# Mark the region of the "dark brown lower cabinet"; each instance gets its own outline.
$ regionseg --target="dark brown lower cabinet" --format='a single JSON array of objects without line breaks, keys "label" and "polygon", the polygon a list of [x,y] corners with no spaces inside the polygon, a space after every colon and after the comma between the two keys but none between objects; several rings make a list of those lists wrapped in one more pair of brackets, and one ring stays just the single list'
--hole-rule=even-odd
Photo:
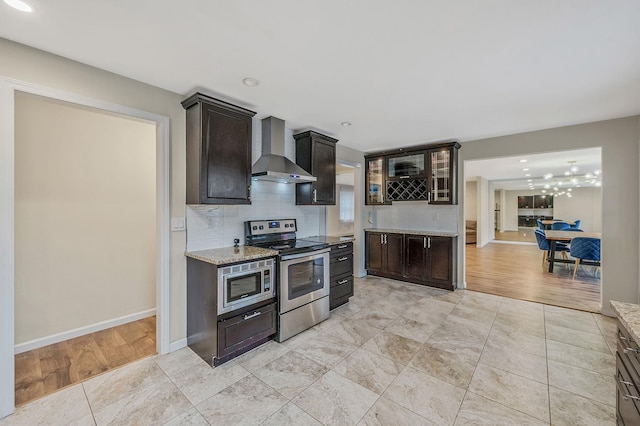
[{"label": "dark brown lower cabinet", "polygon": [[353,243],[350,242],[331,246],[330,259],[330,309],[333,309],[347,302],[354,293],[353,282]]},{"label": "dark brown lower cabinet", "polygon": [[232,356],[250,349],[255,345],[261,343],[270,336],[276,333],[277,321],[277,310],[276,303],[272,303],[264,306],[252,309],[239,315],[218,321],[218,357],[221,361],[215,363],[217,364],[222,362]]},{"label": "dark brown lower cabinet", "polygon": [[640,425],[640,347],[619,320],[618,323],[618,329],[616,359],[616,377],[615,377],[617,389],[617,421],[618,425],[630,426],[631,425]]},{"label": "dark brown lower cabinet", "polygon": [[[402,234],[367,232],[367,246],[366,261],[368,274],[402,280],[409,282],[451,290],[455,288],[455,281],[456,237],[432,236],[413,234]],[[391,257],[392,263],[388,262]]]},{"label": "dark brown lower cabinet", "polygon": [[395,279],[402,279],[404,270],[403,258],[404,246],[404,238],[403,234],[373,232],[366,232],[365,236],[366,242],[366,268],[370,274]]}]

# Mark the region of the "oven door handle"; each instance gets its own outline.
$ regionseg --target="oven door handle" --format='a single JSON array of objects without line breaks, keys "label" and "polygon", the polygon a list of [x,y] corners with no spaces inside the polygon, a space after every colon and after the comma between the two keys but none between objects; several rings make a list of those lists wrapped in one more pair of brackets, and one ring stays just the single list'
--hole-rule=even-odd
[{"label": "oven door handle", "polygon": [[293,254],[281,256],[281,261],[286,261],[296,259],[311,260],[316,258],[320,255],[324,253],[328,253],[330,250],[330,248],[324,248],[326,249],[315,250],[315,251],[296,254]]}]

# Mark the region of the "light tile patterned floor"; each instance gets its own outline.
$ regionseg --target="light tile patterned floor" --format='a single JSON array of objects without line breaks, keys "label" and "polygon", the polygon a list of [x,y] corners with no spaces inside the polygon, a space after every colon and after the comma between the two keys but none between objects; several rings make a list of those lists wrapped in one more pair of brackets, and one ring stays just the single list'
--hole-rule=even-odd
[{"label": "light tile patterned floor", "polygon": [[261,425],[380,425],[615,425],[615,320],[603,316],[468,291],[449,292],[373,277],[355,280],[356,295],[349,304],[335,310],[329,320],[281,344],[272,341],[213,370],[187,348],[166,355],[147,358],[20,407],[15,414],[0,421],[0,426],[45,424],[62,425]]}]

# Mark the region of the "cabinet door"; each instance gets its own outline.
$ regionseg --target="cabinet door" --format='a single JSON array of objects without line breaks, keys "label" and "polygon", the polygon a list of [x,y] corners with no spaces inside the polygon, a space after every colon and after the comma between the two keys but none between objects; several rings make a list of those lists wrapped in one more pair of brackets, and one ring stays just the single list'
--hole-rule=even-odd
[{"label": "cabinet door", "polygon": [[455,189],[453,184],[455,178],[454,173],[452,148],[441,148],[443,149],[433,150],[428,152],[430,169],[430,203],[435,204],[454,204],[454,193]]},{"label": "cabinet door", "polygon": [[404,234],[385,233],[385,243],[384,248],[386,256],[385,272],[391,275],[401,277],[404,269],[403,257],[404,253]]},{"label": "cabinet door", "polygon": [[396,179],[424,177],[426,174],[425,153],[423,152],[390,157],[387,158],[387,179]]},{"label": "cabinet door", "polygon": [[205,200],[220,203],[225,200],[229,203],[250,202],[251,154],[251,118],[232,112],[226,111],[213,105],[203,104],[202,134],[204,138],[203,145],[203,165],[206,183],[201,189],[201,198]]},{"label": "cabinet door", "polygon": [[428,238],[427,253],[426,278],[429,283],[438,287],[453,290],[453,239],[448,237],[441,237],[433,236]]},{"label": "cabinet door", "polygon": [[315,192],[313,199],[313,204],[324,205],[335,205],[336,185],[335,186],[336,174],[336,166],[335,143],[321,141],[316,139],[313,143],[312,164],[312,173],[318,180],[312,184]]},{"label": "cabinet door", "polygon": [[416,281],[421,282],[425,280],[426,272],[426,237],[421,235],[405,235],[405,250],[406,254],[405,261],[405,270],[404,277],[412,281]]},{"label": "cabinet door", "polygon": [[370,205],[385,204],[386,200],[385,193],[385,178],[384,174],[385,164],[385,157],[378,157],[380,158],[367,159],[366,164],[366,189],[365,204]]},{"label": "cabinet door", "polygon": [[366,232],[366,247],[367,251],[366,262],[366,268],[373,271],[378,270],[382,270],[384,265],[383,248],[384,250],[383,239],[383,234],[374,232]]}]

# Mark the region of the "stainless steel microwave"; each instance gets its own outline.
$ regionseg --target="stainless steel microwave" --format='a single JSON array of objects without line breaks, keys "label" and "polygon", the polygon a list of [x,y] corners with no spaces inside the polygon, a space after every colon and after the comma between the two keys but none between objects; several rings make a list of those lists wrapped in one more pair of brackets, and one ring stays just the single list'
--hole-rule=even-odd
[{"label": "stainless steel microwave", "polygon": [[275,297],[274,272],[274,259],[265,259],[256,261],[222,267],[218,269],[218,314],[227,313],[246,306]]}]

